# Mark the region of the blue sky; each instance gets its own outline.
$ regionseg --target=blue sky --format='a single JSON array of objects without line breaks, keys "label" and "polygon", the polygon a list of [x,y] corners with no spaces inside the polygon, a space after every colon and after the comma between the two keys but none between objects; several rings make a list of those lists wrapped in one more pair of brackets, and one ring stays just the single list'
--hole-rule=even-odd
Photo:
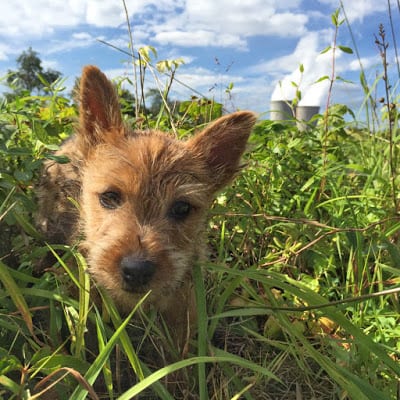
[{"label": "blue sky", "polygon": [[[125,0],[132,30],[135,50],[148,44],[157,50],[157,60],[182,58],[186,63],[178,68],[177,78],[195,90],[224,104],[229,111],[237,108],[254,110],[261,113],[268,113],[271,98],[289,98],[293,96],[292,81],[300,83],[305,105],[320,105],[324,108],[326,102],[327,82],[313,84],[319,77],[332,74],[332,53],[320,55],[321,50],[332,44],[334,32],[330,16],[341,3],[335,0]],[[0,4],[0,76],[4,76],[8,69],[15,69],[15,58],[30,46],[39,53],[44,67],[58,70],[67,78],[66,83],[69,90],[85,64],[96,64],[110,77],[127,76],[133,79],[133,70],[127,55],[101,43],[98,39],[129,52],[129,38],[124,8],[122,0],[13,0]],[[399,85],[388,15],[388,2],[383,0],[342,0],[367,76],[371,83],[382,70],[380,57],[374,38],[380,23],[384,23],[389,43],[389,67],[395,81]],[[333,101],[346,103],[357,113],[364,97],[359,83],[360,65],[356,56],[338,52],[335,73],[355,83],[335,83]],[[400,43],[400,13],[398,0],[390,0],[397,38]],[[173,84],[172,97],[187,100],[194,92],[183,85]],[[343,24],[339,29],[338,44],[354,48],[347,25]],[[146,87],[156,87],[156,82],[149,72]],[[225,89],[230,82],[235,83],[230,97],[226,96]],[[304,64],[303,77],[299,73],[299,64]],[[164,83],[167,78],[160,76],[160,84]]]}]

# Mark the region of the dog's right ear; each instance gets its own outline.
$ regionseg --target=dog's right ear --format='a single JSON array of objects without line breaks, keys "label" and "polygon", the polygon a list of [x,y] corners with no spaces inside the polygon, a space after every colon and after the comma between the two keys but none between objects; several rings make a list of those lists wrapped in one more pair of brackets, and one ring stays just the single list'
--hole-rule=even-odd
[{"label": "dog's right ear", "polygon": [[202,131],[189,140],[187,145],[195,156],[203,160],[206,164],[213,182],[213,190],[219,190],[231,181],[240,168],[240,158],[245,150],[246,144],[252,129],[257,119],[256,113],[248,111],[239,111],[219,118]]},{"label": "dog's right ear", "polygon": [[79,107],[80,113],[78,135],[82,149],[84,152],[100,143],[105,142],[117,136],[123,136],[123,124],[119,102],[116,90],[113,84],[108,79],[97,67],[89,65],[84,68],[80,82],[79,97],[80,106]]}]

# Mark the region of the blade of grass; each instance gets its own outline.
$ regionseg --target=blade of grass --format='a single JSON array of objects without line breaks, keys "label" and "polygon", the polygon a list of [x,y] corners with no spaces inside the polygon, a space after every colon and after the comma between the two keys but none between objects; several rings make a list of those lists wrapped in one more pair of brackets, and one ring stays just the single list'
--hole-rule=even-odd
[{"label": "blade of grass", "polygon": [[[145,376],[151,375],[150,369],[145,364],[141,363],[132,344],[132,342],[126,330],[121,331],[119,339],[122,345],[122,347],[136,375],[138,376],[139,380],[143,380]],[[123,322],[118,311],[106,291],[100,291],[101,295],[103,299],[103,303],[106,307],[107,311],[110,316],[116,330]],[[173,398],[161,383],[155,381],[154,390],[161,400],[173,400]],[[149,294],[149,293],[141,299],[140,304],[143,303]],[[134,308],[137,309],[139,305]]]},{"label": "blade of grass", "polygon": [[9,267],[0,260],[0,279],[6,290],[6,291],[11,298],[14,304],[20,313],[28,329],[32,336],[36,338],[33,328],[32,316],[28,305],[19,287],[15,281],[12,277],[9,271]]},{"label": "blade of grass", "polygon": [[268,369],[262,367],[257,364],[242,358],[222,351],[218,349],[215,349],[218,354],[222,356],[208,357],[210,356],[202,357],[194,357],[171,364],[158,370],[137,384],[116,399],[119,400],[129,400],[153,384],[167,375],[180,369],[199,364],[225,362],[238,365],[277,380],[280,380],[272,374]]},{"label": "blade of grass", "polygon": [[[203,358],[207,353],[207,335],[208,319],[206,305],[206,297],[203,277],[200,266],[197,263],[194,268],[193,274],[197,309],[198,317],[198,356]],[[198,376],[199,394],[200,400],[206,400],[208,397],[207,393],[206,372],[204,363],[198,363]]]},{"label": "blade of grass", "polygon": [[89,311],[90,291],[90,277],[87,271],[87,266],[86,261],[82,255],[78,252],[74,252],[74,255],[77,262],[78,267],[79,279],[79,294],[78,323],[76,329],[76,346],[75,351],[76,355],[80,354],[84,355],[85,347],[85,335],[88,315]]},{"label": "blade of grass", "polygon": [[[100,352],[84,376],[84,379],[91,385],[92,385],[101,371],[104,365],[108,360],[112,350],[117,342],[120,338],[130,320],[147,296],[146,294],[138,303],[125,320],[123,320],[121,324],[112,336],[109,341]],[[85,400],[88,391],[78,386],[70,397],[77,400]]]},{"label": "blade of grass", "polygon": [[[324,297],[310,289],[306,284],[291,278],[284,274],[272,271],[253,270],[249,269],[245,271],[239,271],[223,269],[218,267],[212,267],[227,273],[240,276],[245,276],[249,279],[253,279],[261,283],[267,287],[279,287],[287,293],[290,293],[302,300],[312,307],[312,305],[326,305],[321,312],[344,329],[349,334],[353,336],[354,340],[361,344],[365,348],[366,348],[395,373],[400,376],[400,365],[385,352],[384,347],[377,343],[370,337],[364,334],[362,330],[353,324],[345,316],[335,305],[331,305]],[[291,312],[295,311],[292,307]],[[262,311],[262,307],[258,310]],[[266,306],[266,313],[268,311]]]},{"label": "blade of grass", "polygon": [[[144,377],[143,372],[141,368],[141,364],[134,349],[131,341],[126,331],[122,330],[119,336],[119,338],[132,367],[133,367],[135,373],[141,381]],[[110,298],[107,292],[101,290],[100,293],[103,300],[103,304],[106,308],[107,311],[110,316],[115,329],[117,329],[124,323],[118,311],[113,302]],[[145,300],[148,296],[151,293],[149,292],[141,299],[139,303],[135,306],[134,311],[136,311]],[[132,315],[136,312],[133,312]]]}]

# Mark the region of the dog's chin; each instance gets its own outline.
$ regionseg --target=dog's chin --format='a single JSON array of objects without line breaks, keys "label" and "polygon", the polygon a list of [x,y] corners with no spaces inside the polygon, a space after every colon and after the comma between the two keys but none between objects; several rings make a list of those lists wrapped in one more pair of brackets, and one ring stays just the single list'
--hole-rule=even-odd
[{"label": "dog's chin", "polygon": [[122,291],[129,295],[130,294],[134,296],[142,296],[152,290],[150,286],[151,285],[139,285],[131,284],[124,282],[122,282],[121,287]]},{"label": "dog's chin", "polygon": [[[144,289],[128,290],[124,288],[120,288],[119,292],[108,291],[105,289],[113,300],[121,315],[128,315],[147,294],[150,291]],[[148,297],[141,306],[147,309],[149,305]]]}]

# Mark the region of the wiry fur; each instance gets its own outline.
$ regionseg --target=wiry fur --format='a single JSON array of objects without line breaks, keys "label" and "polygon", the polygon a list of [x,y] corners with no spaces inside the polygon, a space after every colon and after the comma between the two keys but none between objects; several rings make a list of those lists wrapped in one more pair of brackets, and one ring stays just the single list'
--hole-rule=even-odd
[{"label": "wiry fur", "polygon": [[[157,131],[135,131],[123,124],[115,88],[99,69],[88,65],[83,71],[80,89],[80,117],[76,135],[63,144],[57,155],[67,156],[71,162],[63,165],[49,160],[45,165],[39,196],[38,224],[49,241],[71,244],[81,239],[80,248],[87,258],[90,272],[96,283],[107,290],[122,312],[127,313],[147,291],[152,290],[149,302],[162,312],[168,323],[182,333],[187,325],[186,320],[188,313],[194,318],[194,302],[191,293],[191,269],[205,247],[202,238],[207,210],[216,192],[228,184],[238,170],[241,156],[256,118],[252,112],[237,112],[221,118],[187,141],[180,141],[168,134]],[[121,273],[121,260],[127,257],[149,261],[155,265],[155,270],[149,281],[139,285],[127,285]],[[171,216],[171,209],[178,200],[191,205],[190,212],[181,221]],[[112,209],[105,208],[100,199],[102,194],[111,191],[120,195],[120,204]]]}]

